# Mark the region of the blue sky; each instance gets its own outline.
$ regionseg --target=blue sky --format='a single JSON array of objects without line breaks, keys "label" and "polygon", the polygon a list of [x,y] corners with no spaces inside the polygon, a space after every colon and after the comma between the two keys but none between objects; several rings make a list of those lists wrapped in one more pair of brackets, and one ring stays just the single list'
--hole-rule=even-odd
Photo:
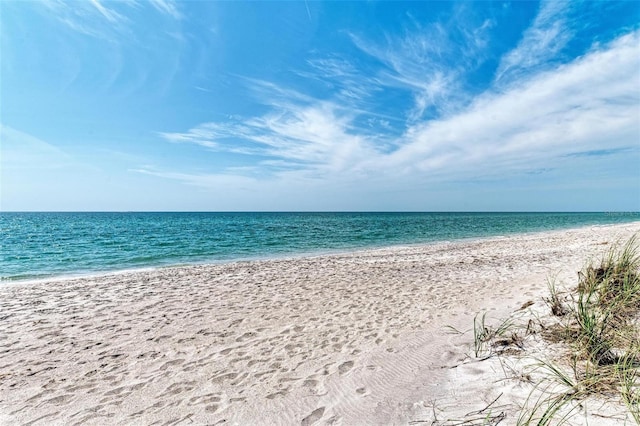
[{"label": "blue sky", "polygon": [[168,0],[4,1],[0,4],[0,210],[225,210],[614,211],[640,211],[640,2],[315,2],[173,2]]}]

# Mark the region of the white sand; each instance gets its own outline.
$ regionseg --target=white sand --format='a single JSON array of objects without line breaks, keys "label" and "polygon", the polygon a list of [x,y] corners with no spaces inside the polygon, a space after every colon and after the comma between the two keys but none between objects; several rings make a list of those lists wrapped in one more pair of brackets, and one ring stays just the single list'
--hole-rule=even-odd
[{"label": "white sand", "polygon": [[567,283],[576,283],[576,273],[590,256],[599,255],[610,243],[640,231],[640,222],[630,224],[543,233],[456,243],[365,251],[351,254],[163,269],[57,281],[0,286],[0,423],[5,424],[283,424],[404,424],[418,420],[430,425],[435,412],[441,421],[483,408],[503,391],[507,393],[495,404],[506,413],[505,424],[515,424],[517,404],[523,393],[518,384],[507,380],[494,361],[469,362],[471,335],[448,335],[446,325],[469,330],[476,313],[487,309],[493,319],[507,316],[529,300],[539,301],[546,293],[546,278],[553,273]]}]

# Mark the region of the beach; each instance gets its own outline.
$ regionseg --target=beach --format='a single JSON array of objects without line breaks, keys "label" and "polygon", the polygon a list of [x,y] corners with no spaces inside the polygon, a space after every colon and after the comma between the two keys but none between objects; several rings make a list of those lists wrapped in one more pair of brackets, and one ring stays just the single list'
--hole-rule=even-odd
[{"label": "beach", "polygon": [[397,247],[309,257],[161,268],[150,270],[0,286],[0,424],[61,424],[284,424],[403,424],[434,421],[434,413],[444,418],[483,409],[500,394],[506,424],[516,424],[518,403],[527,394],[491,364],[468,363],[472,335],[451,333],[451,329],[469,330],[477,313],[486,311],[489,318],[505,318],[529,305],[542,312],[549,277],[569,286],[577,284],[577,272],[591,259],[600,257],[609,246],[640,232],[640,222],[416,246]]}]

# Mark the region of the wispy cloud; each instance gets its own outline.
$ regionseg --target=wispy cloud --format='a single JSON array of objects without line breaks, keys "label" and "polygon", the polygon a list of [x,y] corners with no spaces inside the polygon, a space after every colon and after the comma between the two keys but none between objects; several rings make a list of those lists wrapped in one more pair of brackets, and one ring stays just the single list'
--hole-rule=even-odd
[{"label": "wispy cloud", "polygon": [[[123,13],[116,11],[113,5],[117,3],[109,3],[106,6],[103,1],[95,0],[71,3],[63,0],[50,0],[42,3],[47,9],[50,16],[55,18],[69,28],[82,34],[98,38],[107,39],[112,40],[114,32],[122,31],[129,21]],[[134,3],[123,3],[118,3],[119,7],[126,6],[130,6]]]},{"label": "wispy cloud", "polygon": [[[572,62],[556,68],[532,73],[505,88],[486,91],[455,114],[413,123],[399,136],[389,133],[376,140],[356,124],[360,113],[336,102],[317,99],[272,83],[261,82],[253,87],[263,94],[259,97],[270,112],[260,116],[222,122],[204,123],[185,132],[161,134],[167,141],[199,144],[209,149],[230,151],[259,156],[257,166],[268,172],[273,181],[282,181],[296,177],[323,182],[345,182],[387,187],[402,183],[434,182],[461,179],[530,175],[564,165],[569,154],[584,153],[622,155],[637,144],[640,97],[640,32],[635,31],[597,48]],[[342,62],[332,62],[325,72],[336,76],[353,71]],[[218,182],[217,178],[208,181],[199,174],[197,182]],[[186,182],[194,182],[183,175],[179,179]],[[226,174],[244,174],[227,170]],[[580,159],[590,160],[587,154]]]},{"label": "wispy cloud", "polygon": [[175,19],[181,19],[181,15],[175,4],[169,0],[150,0],[146,2],[138,2],[134,0],[126,1],[110,1],[98,0],[80,1],[48,0],[36,5],[36,7],[44,6],[47,10],[49,15],[76,32],[93,37],[114,41],[118,35],[131,33],[131,26],[135,23],[131,16],[131,12],[140,7],[152,6],[154,10],[167,15]]},{"label": "wispy cloud", "polygon": [[126,19],[122,15],[118,13],[114,10],[106,7],[100,0],[90,0],[90,4],[98,11],[100,15],[112,23],[117,23],[122,22]]},{"label": "wispy cloud", "polygon": [[524,73],[534,71],[541,66],[548,66],[555,62],[548,62],[557,56],[559,52],[563,49],[573,36],[572,28],[568,25],[567,18],[571,10],[571,3],[563,0],[546,0],[541,5],[540,10],[532,24],[523,34],[522,38],[515,49],[506,54],[502,59],[496,73],[496,82],[513,81]]},{"label": "wispy cloud", "polygon": [[190,185],[207,188],[234,187],[234,188],[243,187],[249,188],[254,186],[259,180],[253,178],[239,175],[229,174],[205,174],[169,172],[159,171],[148,167],[146,168],[130,169],[129,171],[163,178],[181,181]]},{"label": "wispy cloud", "polygon": [[468,17],[464,8],[457,8],[451,20],[423,25],[416,22],[401,37],[387,35],[384,43],[368,41],[355,34],[351,34],[351,39],[360,50],[381,62],[386,67],[379,71],[378,81],[385,86],[407,89],[412,93],[414,104],[408,114],[408,120],[414,122],[427,118],[434,118],[442,114],[455,113],[467,100],[461,88],[468,72],[478,66],[484,59],[488,43],[488,34],[494,24],[492,20],[485,19],[478,23]]},{"label": "wispy cloud", "polygon": [[176,3],[170,0],[149,0],[152,6],[161,12],[165,14],[170,16],[175,19],[182,19],[182,15],[179,11],[177,7]]},{"label": "wispy cloud", "polygon": [[622,148],[606,149],[599,149],[584,151],[575,152],[564,155],[570,157],[599,157],[612,155],[624,152],[629,152],[634,149],[639,149],[640,147],[620,147]]},{"label": "wispy cloud", "polygon": [[[638,118],[640,99],[640,33],[635,32],[620,38],[604,48],[555,70],[538,74],[503,93],[488,93],[478,99],[464,112],[448,119],[416,125],[406,133],[407,143],[385,160],[386,164],[408,165],[424,172],[435,171],[444,167],[484,174],[526,169],[572,152],[621,148],[635,145],[639,133]],[[435,159],[447,160],[440,165]]]},{"label": "wispy cloud", "polygon": [[160,132],[159,134],[167,140],[174,143],[193,143],[211,149],[218,149],[220,146],[215,140],[221,137],[224,137],[224,133],[216,131],[220,126],[215,123],[204,123],[183,133],[172,133]]},{"label": "wispy cloud", "polygon": [[459,70],[444,64],[441,57],[444,43],[436,38],[442,38],[443,29],[436,25],[432,30],[430,35],[411,36],[398,40],[391,40],[387,46],[381,46],[367,42],[352,34],[352,40],[361,50],[385,64],[386,68],[379,73],[378,79],[382,85],[407,89],[414,93],[414,104],[409,114],[409,118],[414,121],[422,117],[426,109],[431,106],[442,106],[445,102],[446,95],[454,90]]},{"label": "wispy cloud", "polygon": [[335,55],[327,57],[310,58],[307,62],[311,69],[304,71],[299,71],[298,74],[303,77],[313,79],[317,79],[322,81],[335,92],[334,96],[355,106],[359,105],[380,90],[381,82],[374,76],[365,76],[363,72],[354,65],[349,59]]},{"label": "wispy cloud", "polygon": [[265,115],[242,120],[235,120],[222,123],[204,123],[182,133],[160,133],[166,140],[176,143],[193,143],[213,150],[265,157],[270,157],[262,160],[262,165],[282,169],[303,170],[310,174],[338,173],[348,169],[353,170],[358,159],[375,152],[370,142],[360,135],[353,134],[350,129],[351,119],[339,106],[330,102],[321,102],[311,105],[302,105],[290,101],[287,103],[276,100],[272,102],[273,111]]}]

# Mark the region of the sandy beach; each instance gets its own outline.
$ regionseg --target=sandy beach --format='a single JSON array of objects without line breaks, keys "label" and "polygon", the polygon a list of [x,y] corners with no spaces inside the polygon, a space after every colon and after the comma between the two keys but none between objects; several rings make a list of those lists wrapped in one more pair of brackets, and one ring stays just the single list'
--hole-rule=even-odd
[{"label": "sandy beach", "polygon": [[471,329],[475,315],[486,310],[490,318],[506,318],[531,301],[541,313],[549,276],[571,286],[587,260],[601,255],[607,247],[640,231],[640,222],[584,228],[451,243],[363,251],[338,255],[180,267],[24,284],[0,285],[0,424],[42,425],[167,424],[302,424],[425,424],[482,409],[502,394],[499,404],[505,415],[504,424],[516,424],[518,408],[528,390],[504,377],[494,362],[468,362],[472,335],[450,333],[449,326],[461,330]]}]

